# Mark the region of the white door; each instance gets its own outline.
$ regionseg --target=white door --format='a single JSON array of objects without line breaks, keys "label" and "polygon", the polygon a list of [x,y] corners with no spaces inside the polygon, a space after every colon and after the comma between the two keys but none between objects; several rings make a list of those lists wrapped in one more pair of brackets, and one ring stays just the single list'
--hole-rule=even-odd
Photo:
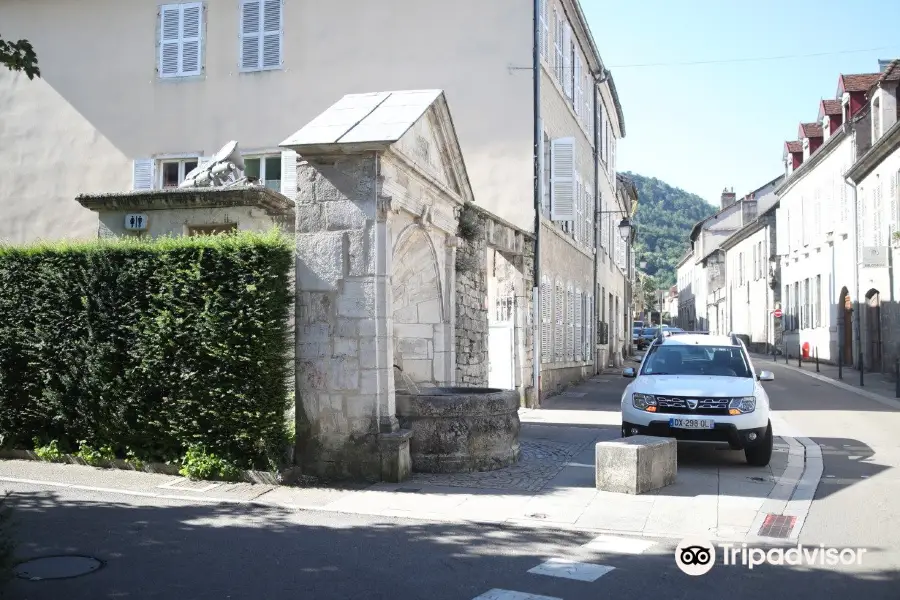
[{"label": "white door", "polygon": [[514,339],[512,323],[497,323],[489,326],[489,345],[488,349],[489,369],[489,387],[503,389],[514,389],[513,344]]},{"label": "white door", "polygon": [[489,368],[488,381],[489,387],[503,389],[515,389],[514,368],[514,341],[515,297],[511,295],[499,297],[496,301],[494,317],[489,324],[488,355]]}]

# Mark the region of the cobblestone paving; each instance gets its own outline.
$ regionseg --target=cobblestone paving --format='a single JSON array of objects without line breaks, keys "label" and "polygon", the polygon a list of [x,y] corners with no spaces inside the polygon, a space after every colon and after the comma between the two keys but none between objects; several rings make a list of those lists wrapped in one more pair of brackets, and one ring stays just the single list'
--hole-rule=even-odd
[{"label": "cobblestone paving", "polygon": [[418,483],[427,485],[536,492],[543,488],[553,477],[557,475],[572,458],[595,441],[591,439],[575,443],[545,440],[520,440],[521,454],[519,464],[495,471],[453,474],[414,474],[408,483]]}]

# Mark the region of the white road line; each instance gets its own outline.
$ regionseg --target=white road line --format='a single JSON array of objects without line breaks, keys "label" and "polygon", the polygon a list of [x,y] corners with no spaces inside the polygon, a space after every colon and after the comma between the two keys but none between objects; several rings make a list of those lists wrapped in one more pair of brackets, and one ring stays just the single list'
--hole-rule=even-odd
[{"label": "white road line", "polygon": [[560,598],[544,596],[509,590],[500,589],[494,588],[472,600],[561,600]]},{"label": "white road line", "polygon": [[551,576],[587,582],[593,582],[609,572],[613,571],[615,567],[610,566],[576,562],[557,558],[553,558],[529,570],[528,573],[542,575]]},{"label": "white road line", "polygon": [[643,539],[612,536],[608,535],[600,535],[582,546],[584,549],[606,553],[629,554],[641,554],[657,544],[655,542]]}]

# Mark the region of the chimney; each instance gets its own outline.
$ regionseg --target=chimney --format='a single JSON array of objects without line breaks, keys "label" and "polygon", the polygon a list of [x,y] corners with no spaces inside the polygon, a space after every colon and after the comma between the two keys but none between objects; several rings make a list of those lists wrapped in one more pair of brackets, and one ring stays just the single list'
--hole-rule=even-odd
[{"label": "chimney", "polygon": [[721,210],[726,208],[735,202],[736,196],[733,190],[729,191],[728,188],[724,188],[721,197]]}]

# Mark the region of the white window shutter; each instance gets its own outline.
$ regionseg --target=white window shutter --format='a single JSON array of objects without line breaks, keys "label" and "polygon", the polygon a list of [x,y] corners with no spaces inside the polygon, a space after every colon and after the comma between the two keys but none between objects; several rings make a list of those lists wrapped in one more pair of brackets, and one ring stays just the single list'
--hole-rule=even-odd
[{"label": "white window shutter", "polygon": [[160,77],[175,77],[179,75],[180,69],[180,34],[181,12],[180,5],[166,5],[161,7],[160,20],[159,58],[158,73]]},{"label": "white window shutter", "polygon": [[563,53],[563,66],[564,90],[567,96],[572,100],[573,92],[573,83],[572,78],[573,74],[572,55],[572,32],[570,24],[566,21],[564,27],[564,33],[562,49]]},{"label": "white window shutter", "polygon": [[575,206],[575,139],[570,137],[552,140],[551,145],[551,219],[555,221],[570,221],[574,220]]},{"label": "white window shutter", "polygon": [[554,306],[555,310],[556,324],[554,335],[554,355],[557,362],[562,361],[564,346],[563,342],[564,338],[563,312],[564,304],[564,294],[562,285],[557,282],[556,285],[555,304]]},{"label": "white window shutter", "polygon": [[151,159],[137,159],[133,161],[133,173],[132,190],[150,190],[154,188],[154,170],[155,161]]},{"label": "white window shutter", "polygon": [[199,75],[202,70],[202,45],[201,41],[202,33],[202,20],[203,4],[199,3],[182,4],[181,43],[181,56],[180,75],[185,76]]},{"label": "white window shutter", "polygon": [[281,193],[292,200],[296,198],[298,192],[297,181],[297,153],[292,150],[286,150],[281,153]]},{"label": "white window shutter", "polygon": [[573,107],[576,114],[580,116],[583,108],[582,103],[583,83],[581,59],[579,54],[575,52],[574,61],[574,67],[573,80],[575,88],[574,91]]},{"label": "white window shutter", "polygon": [[540,192],[541,198],[542,209],[546,210],[544,196],[544,192],[546,183],[544,179],[545,167],[545,150],[543,128],[543,122],[539,118],[538,123],[539,130],[542,132],[539,138],[538,145],[537,170],[537,174],[538,188]]},{"label": "white window shutter", "polygon": [[570,283],[566,291],[567,309],[565,318],[567,327],[566,338],[567,347],[566,350],[566,360],[575,360],[575,297],[573,288]]},{"label": "white window shutter", "polygon": [[584,351],[583,328],[583,296],[580,289],[576,289],[574,303],[574,312],[572,320],[574,323],[574,340],[575,360],[579,361],[583,360]]},{"label": "white window shutter", "polygon": [[898,216],[898,187],[898,179],[900,179],[900,172],[890,176],[889,199],[889,229],[888,246],[893,243],[895,234],[900,228],[900,216]]},{"label": "white window shutter", "polygon": [[550,362],[552,355],[552,304],[551,285],[545,276],[541,284],[541,305],[540,309],[541,319],[541,362]]},{"label": "white window shutter", "polygon": [[262,0],[241,0],[240,47],[240,69],[245,70],[255,70],[260,68],[261,52],[261,47]]},{"label": "white window shutter", "polygon": [[263,14],[262,33],[263,37],[262,44],[262,69],[278,69],[282,64],[283,22],[283,0],[264,0],[263,6],[264,10]]}]

